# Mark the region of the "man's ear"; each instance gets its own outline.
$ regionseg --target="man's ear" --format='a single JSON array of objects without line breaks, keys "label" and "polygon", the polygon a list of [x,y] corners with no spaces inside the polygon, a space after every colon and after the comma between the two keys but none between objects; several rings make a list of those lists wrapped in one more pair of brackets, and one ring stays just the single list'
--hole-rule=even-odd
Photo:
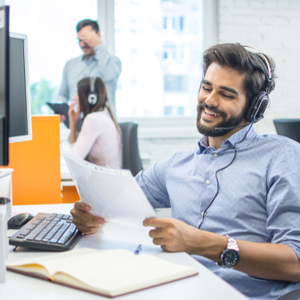
[{"label": "man's ear", "polygon": [[97,34],[100,40],[101,36],[100,31],[98,31]]}]

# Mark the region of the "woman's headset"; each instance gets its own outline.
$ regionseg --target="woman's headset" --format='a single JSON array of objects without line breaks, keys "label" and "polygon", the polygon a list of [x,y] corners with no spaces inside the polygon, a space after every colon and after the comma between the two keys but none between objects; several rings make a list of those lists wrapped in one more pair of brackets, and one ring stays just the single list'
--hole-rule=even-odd
[{"label": "woman's headset", "polygon": [[98,101],[98,95],[95,90],[95,84],[97,77],[90,77],[90,92],[87,97],[88,103],[91,105],[96,105]]},{"label": "woman's headset", "polygon": [[245,117],[246,121],[250,123],[254,123],[258,121],[264,117],[264,113],[269,104],[270,100],[269,99],[269,92],[273,84],[272,77],[272,70],[269,63],[268,59],[261,53],[253,51],[251,47],[250,49],[252,50],[245,49],[248,51],[255,54],[259,61],[260,61],[261,67],[265,75],[267,82],[267,86],[265,91],[263,90],[259,91],[251,100],[249,105],[245,113]]}]

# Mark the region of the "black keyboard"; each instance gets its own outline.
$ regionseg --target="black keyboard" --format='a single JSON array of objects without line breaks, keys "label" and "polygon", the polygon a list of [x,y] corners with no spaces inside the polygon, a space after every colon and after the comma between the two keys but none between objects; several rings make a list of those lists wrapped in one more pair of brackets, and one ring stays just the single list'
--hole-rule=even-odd
[{"label": "black keyboard", "polygon": [[72,215],[59,214],[39,213],[34,217],[13,235],[9,240],[9,244],[12,245],[28,248],[55,251],[64,251],[72,249],[82,235],[81,233],[72,222]]}]

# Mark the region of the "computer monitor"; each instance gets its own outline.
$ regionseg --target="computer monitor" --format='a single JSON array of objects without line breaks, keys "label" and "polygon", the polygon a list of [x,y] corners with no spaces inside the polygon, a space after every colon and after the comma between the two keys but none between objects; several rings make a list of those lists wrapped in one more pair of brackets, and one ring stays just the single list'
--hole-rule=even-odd
[{"label": "computer monitor", "polygon": [[8,150],[9,116],[9,6],[2,6],[0,9],[0,165],[5,167],[8,163]]},{"label": "computer monitor", "polygon": [[31,140],[32,138],[31,116],[30,99],[29,69],[28,64],[28,42],[27,35],[23,34],[13,33],[9,34],[10,47],[9,58],[10,56],[9,67],[10,78],[9,87],[9,105],[10,109],[9,116],[9,143]]}]

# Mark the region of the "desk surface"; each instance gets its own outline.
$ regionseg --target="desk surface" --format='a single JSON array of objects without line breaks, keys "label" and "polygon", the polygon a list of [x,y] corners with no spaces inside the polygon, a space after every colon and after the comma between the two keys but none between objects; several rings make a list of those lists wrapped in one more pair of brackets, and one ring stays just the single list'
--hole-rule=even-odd
[{"label": "desk surface", "polygon": [[[86,247],[102,249],[111,249],[118,248],[133,251],[137,245],[136,237],[139,243],[143,243],[143,251],[157,256],[163,259],[192,266],[199,271],[199,275],[185,279],[115,298],[124,300],[173,299],[171,300],[182,299],[196,300],[203,299],[208,300],[217,299],[243,300],[247,298],[195,260],[186,253],[169,253],[161,251],[161,248],[152,244],[150,239],[143,228],[137,229],[133,236],[129,229],[123,226],[106,223],[97,234],[82,237],[76,247],[77,248]],[[6,283],[0,283],[0,291],[1,299],[10,300],[14,299],[31,300],[37,299],[50,300],[83,299],[87,300],[100,299],[109,299],[103,297],[65,287],[34,278],[10,272],[7,272]],[[40,212],[46,212],[69,213],[72,204],[54,205],[18,206],[13,207],[13,213],[29,212],[33,214]],[[39,255],[40,256],[49,254],[49,252],[27,251],[13,252],[13,247],[9,245],[8,261],[15,261]],[[8,230],[8,236],[10,236],[16,231]]]}]

